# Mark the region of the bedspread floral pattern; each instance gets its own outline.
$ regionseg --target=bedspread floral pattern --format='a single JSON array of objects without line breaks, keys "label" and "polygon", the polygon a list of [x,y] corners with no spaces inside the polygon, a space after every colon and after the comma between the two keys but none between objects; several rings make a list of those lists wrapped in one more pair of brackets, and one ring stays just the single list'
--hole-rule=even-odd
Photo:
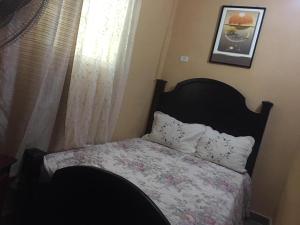
[{"label": "bedspread floral pattern", "polygon": [[88,147],[84,149],[51,154],[46,156],[44,160],[44,165],[47,172],[51,175],[57,170],[64,167],[78,165],[88,165],[106,169],[124,177],[136,185],[150,197],[165,215],[172,225],[232,225],[243,224],[243,220],[249,199],[250,189],[250,180],[249,176],[240,174],[223,167],[190,155],[141,139],[133,139],[125,141],[95,146]]}]

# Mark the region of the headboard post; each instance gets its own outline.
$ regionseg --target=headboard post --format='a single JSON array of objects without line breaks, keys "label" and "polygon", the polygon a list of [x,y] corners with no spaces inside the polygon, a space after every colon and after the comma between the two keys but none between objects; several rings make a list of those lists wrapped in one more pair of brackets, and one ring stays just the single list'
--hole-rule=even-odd
[{"label": "headboard post", "polygon": [[146,133],[150,133],[152,128],[153,118],[155,110],[156,112],[157,107],[159,104],[160,97],[163,92],[164,92],[167,81],[161,79],[157,79],[156,82],[153,98],[149,114],[148,119],[146,130],[145,134]]},{"label": "headboard post", "polygon": [[273,103],[265,101],[263,101],[262,104],[262,106],[260,114],[261,114],[260,129],[258,129],[258,130],[255,147],[253,148],[255,148],[249,158],[247,162],[247,166],[249,175],[251,176],[253,172],[254,168],[258,153],[261,143],[265,129],[267,123],[271,108],[273,107]]}]

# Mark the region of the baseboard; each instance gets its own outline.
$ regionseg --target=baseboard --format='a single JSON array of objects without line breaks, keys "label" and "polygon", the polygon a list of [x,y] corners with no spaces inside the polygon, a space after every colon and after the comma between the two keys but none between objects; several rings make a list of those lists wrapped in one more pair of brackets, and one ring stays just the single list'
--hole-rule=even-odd
[{"label": "baseboard", "polygon": [[272,219],[259,213],[252,211],[250,213],[250,218],[254,220],[255,221],[256,221],[263,225],[272,225]]}]

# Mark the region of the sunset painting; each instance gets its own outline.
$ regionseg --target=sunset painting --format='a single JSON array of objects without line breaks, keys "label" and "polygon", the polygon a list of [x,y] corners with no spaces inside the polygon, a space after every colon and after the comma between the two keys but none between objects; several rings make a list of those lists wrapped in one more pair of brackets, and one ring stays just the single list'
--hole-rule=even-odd
[{"label": "sunset painting", "polygon": [[246,67],[250,67],[261,25],[265,10],[266,9],[260,8],[232,7],[223,7],[221,18],[217,35],[211,58],[211,62],[221,63],[235,65]]}]

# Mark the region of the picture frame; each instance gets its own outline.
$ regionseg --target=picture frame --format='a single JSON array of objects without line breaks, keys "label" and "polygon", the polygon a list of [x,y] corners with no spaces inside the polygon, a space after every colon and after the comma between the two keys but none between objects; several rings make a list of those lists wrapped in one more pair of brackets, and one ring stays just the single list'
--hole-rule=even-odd
[{"label": "picture frame", "polygon": [[252,63],[260,33],[266,11],[266,7],[258,7],[236,6],[228,6],[224,5],[226,6],[222,6],[221,13],[219,18],[217,30],[215,36],[214,42],[209,61],[212,63],[216,63],[237,66],[247,68],[251,68]]}]

